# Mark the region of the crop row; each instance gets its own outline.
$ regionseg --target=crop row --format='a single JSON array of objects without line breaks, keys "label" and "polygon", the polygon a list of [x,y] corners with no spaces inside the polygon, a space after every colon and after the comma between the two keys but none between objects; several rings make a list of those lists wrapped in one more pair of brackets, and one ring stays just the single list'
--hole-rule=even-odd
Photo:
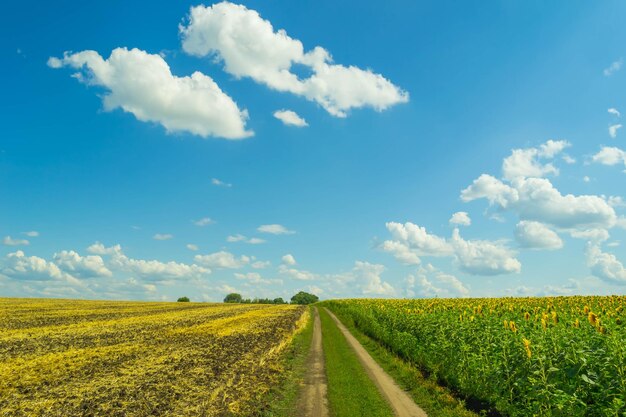
[{"label": "crop row", "polygon": [[419,367],[466,398],[483,404],[505,416],[578,416],[585,417],[626,415],[626,330],[624,326],[626,297],[580,297],[430,300],[342,300],[325,302],[326,306],[395,353]]},{"label": "crop row", "polygon": [[[156,308],[152,303],[110,303],[105,314],[97,320],[72,322],[68,319],[75,310],[77,317],[84,317],[88,305],[81,301],[72,309],[73,301],[55,302],[67,313],[57,326],[52,325],[15,328],[0,334],[0,408],[3,416],[125,416],[160,415],[197,416],[246,415],[258,407],[259,401],[279,378],[281,350],[306,320],[303,307],[287,306],[193,304],[194,308],[172,304]],[[32,323],[39,324],[41,316],[56,316],[57,308],[40,309],[31,309]],[[0,298],[0,311],[15,308],[16,299],[5,304]],[[143,314],[125,314],[146,307]],[[22,323],[29,323],[28,314],[23,314]],[[119,320],[115,319],[116,307],[120,308]]]}]

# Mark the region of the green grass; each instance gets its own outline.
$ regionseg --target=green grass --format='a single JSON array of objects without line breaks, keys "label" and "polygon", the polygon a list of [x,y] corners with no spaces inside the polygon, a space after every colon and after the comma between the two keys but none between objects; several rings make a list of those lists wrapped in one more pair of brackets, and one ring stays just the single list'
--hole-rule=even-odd
[{"label": "green grass", "polygon": [[296,417],[298,396],[307,370],[306,365],[312,339],[313,331],[313,321],[314,315],[311,307],[309,307],[310,314],[310,318],[305,328],[295,336],[290,346],[285,353],[282,365],[283,370],[281,374],[282,382],[280,386],[274,387],[266,398],[266,403],[264,409],[257,415],[260,417]]},{"label": "green grass", "polygon": [[319,312],[322,326],[323,342],[328,388],[329,413],[333,417],[357,417],[361,416],[374,417],[393,417],[393,412],[374,384],[369,378],[358,359],[341,332],[326,311],[320,308]]},{"label": "green grass", "polygon": [[402,360],[356,328],[352,320],[342,316],[337,312],[333,312],[350,331],[376,361],[414,400],[430,417],[476,417],[480,415],[466,409],[461,401],[453,397],[448,389],[440,386],[436,381],[424,377],[421,371],[411,364]]}]

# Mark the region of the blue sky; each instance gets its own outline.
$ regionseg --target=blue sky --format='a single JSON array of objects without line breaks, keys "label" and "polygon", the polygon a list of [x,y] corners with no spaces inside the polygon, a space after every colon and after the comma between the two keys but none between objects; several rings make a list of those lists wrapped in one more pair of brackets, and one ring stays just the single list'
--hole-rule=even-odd
[{"label": "blue sky", "polygon": [[326,297],[433,297],[624,293],[626,282],[625,131],[620,130],[626,107],[625,3],[617,1],[557,3],[510,1],[460,5],[455,2],[274,2],[209,3],[114,1],[94,5],[66,0],[55,3],[13,5],[0,17],[4,72],[0,116],[0,295],[170,300],[185,294],[196,300],[220,300],[231,290],[250,297],[289,297],[300,288]]}]

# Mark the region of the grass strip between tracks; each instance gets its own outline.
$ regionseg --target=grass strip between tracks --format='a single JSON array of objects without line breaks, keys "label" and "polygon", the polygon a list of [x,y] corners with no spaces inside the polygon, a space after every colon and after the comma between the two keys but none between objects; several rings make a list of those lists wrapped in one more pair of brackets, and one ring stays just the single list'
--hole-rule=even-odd
[{"label": "grass strip between tracks", "polygon": [[393,417],[393,412],[365,371],[354,352],[341,332],[326,311],[320,308],[319,312],[322,326],[322,336],[328,387],[328,394],[329,412],[332,417]]},{"label": "grass strip between tracks", "polygon": [[[357,339],[374,359],[413,399],[430,417],[478,417],[478,414],[465,408],[462,401],[452,396],[449,390],[441,386],[434,380],[424,377],[421,371],[411,364],[401,359],[386,349],[373,339],[361,332],[354,324],[352,320],[343,316],[334,310],[333,312],[350,331],[353,336]],[[324,309],[319,307],[320,312]]]}]

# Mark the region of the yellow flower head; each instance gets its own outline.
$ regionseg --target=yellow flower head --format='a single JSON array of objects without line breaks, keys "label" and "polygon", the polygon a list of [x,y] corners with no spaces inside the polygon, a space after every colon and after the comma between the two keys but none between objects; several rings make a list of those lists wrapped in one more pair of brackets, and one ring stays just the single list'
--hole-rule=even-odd
[{"label": "yellow flower head", "polygon": [[523,341],[525,350],[526,350],[527,357],[530,359],[532,355],[531,349],[530,348],[531,344],[530,340],[524,338]]},{"label": "yellow flower head", "polygon": [[588,314],[588,320],[591,325],[596,326],[598,322],[598,320],[597,315],[590,311]]}]

